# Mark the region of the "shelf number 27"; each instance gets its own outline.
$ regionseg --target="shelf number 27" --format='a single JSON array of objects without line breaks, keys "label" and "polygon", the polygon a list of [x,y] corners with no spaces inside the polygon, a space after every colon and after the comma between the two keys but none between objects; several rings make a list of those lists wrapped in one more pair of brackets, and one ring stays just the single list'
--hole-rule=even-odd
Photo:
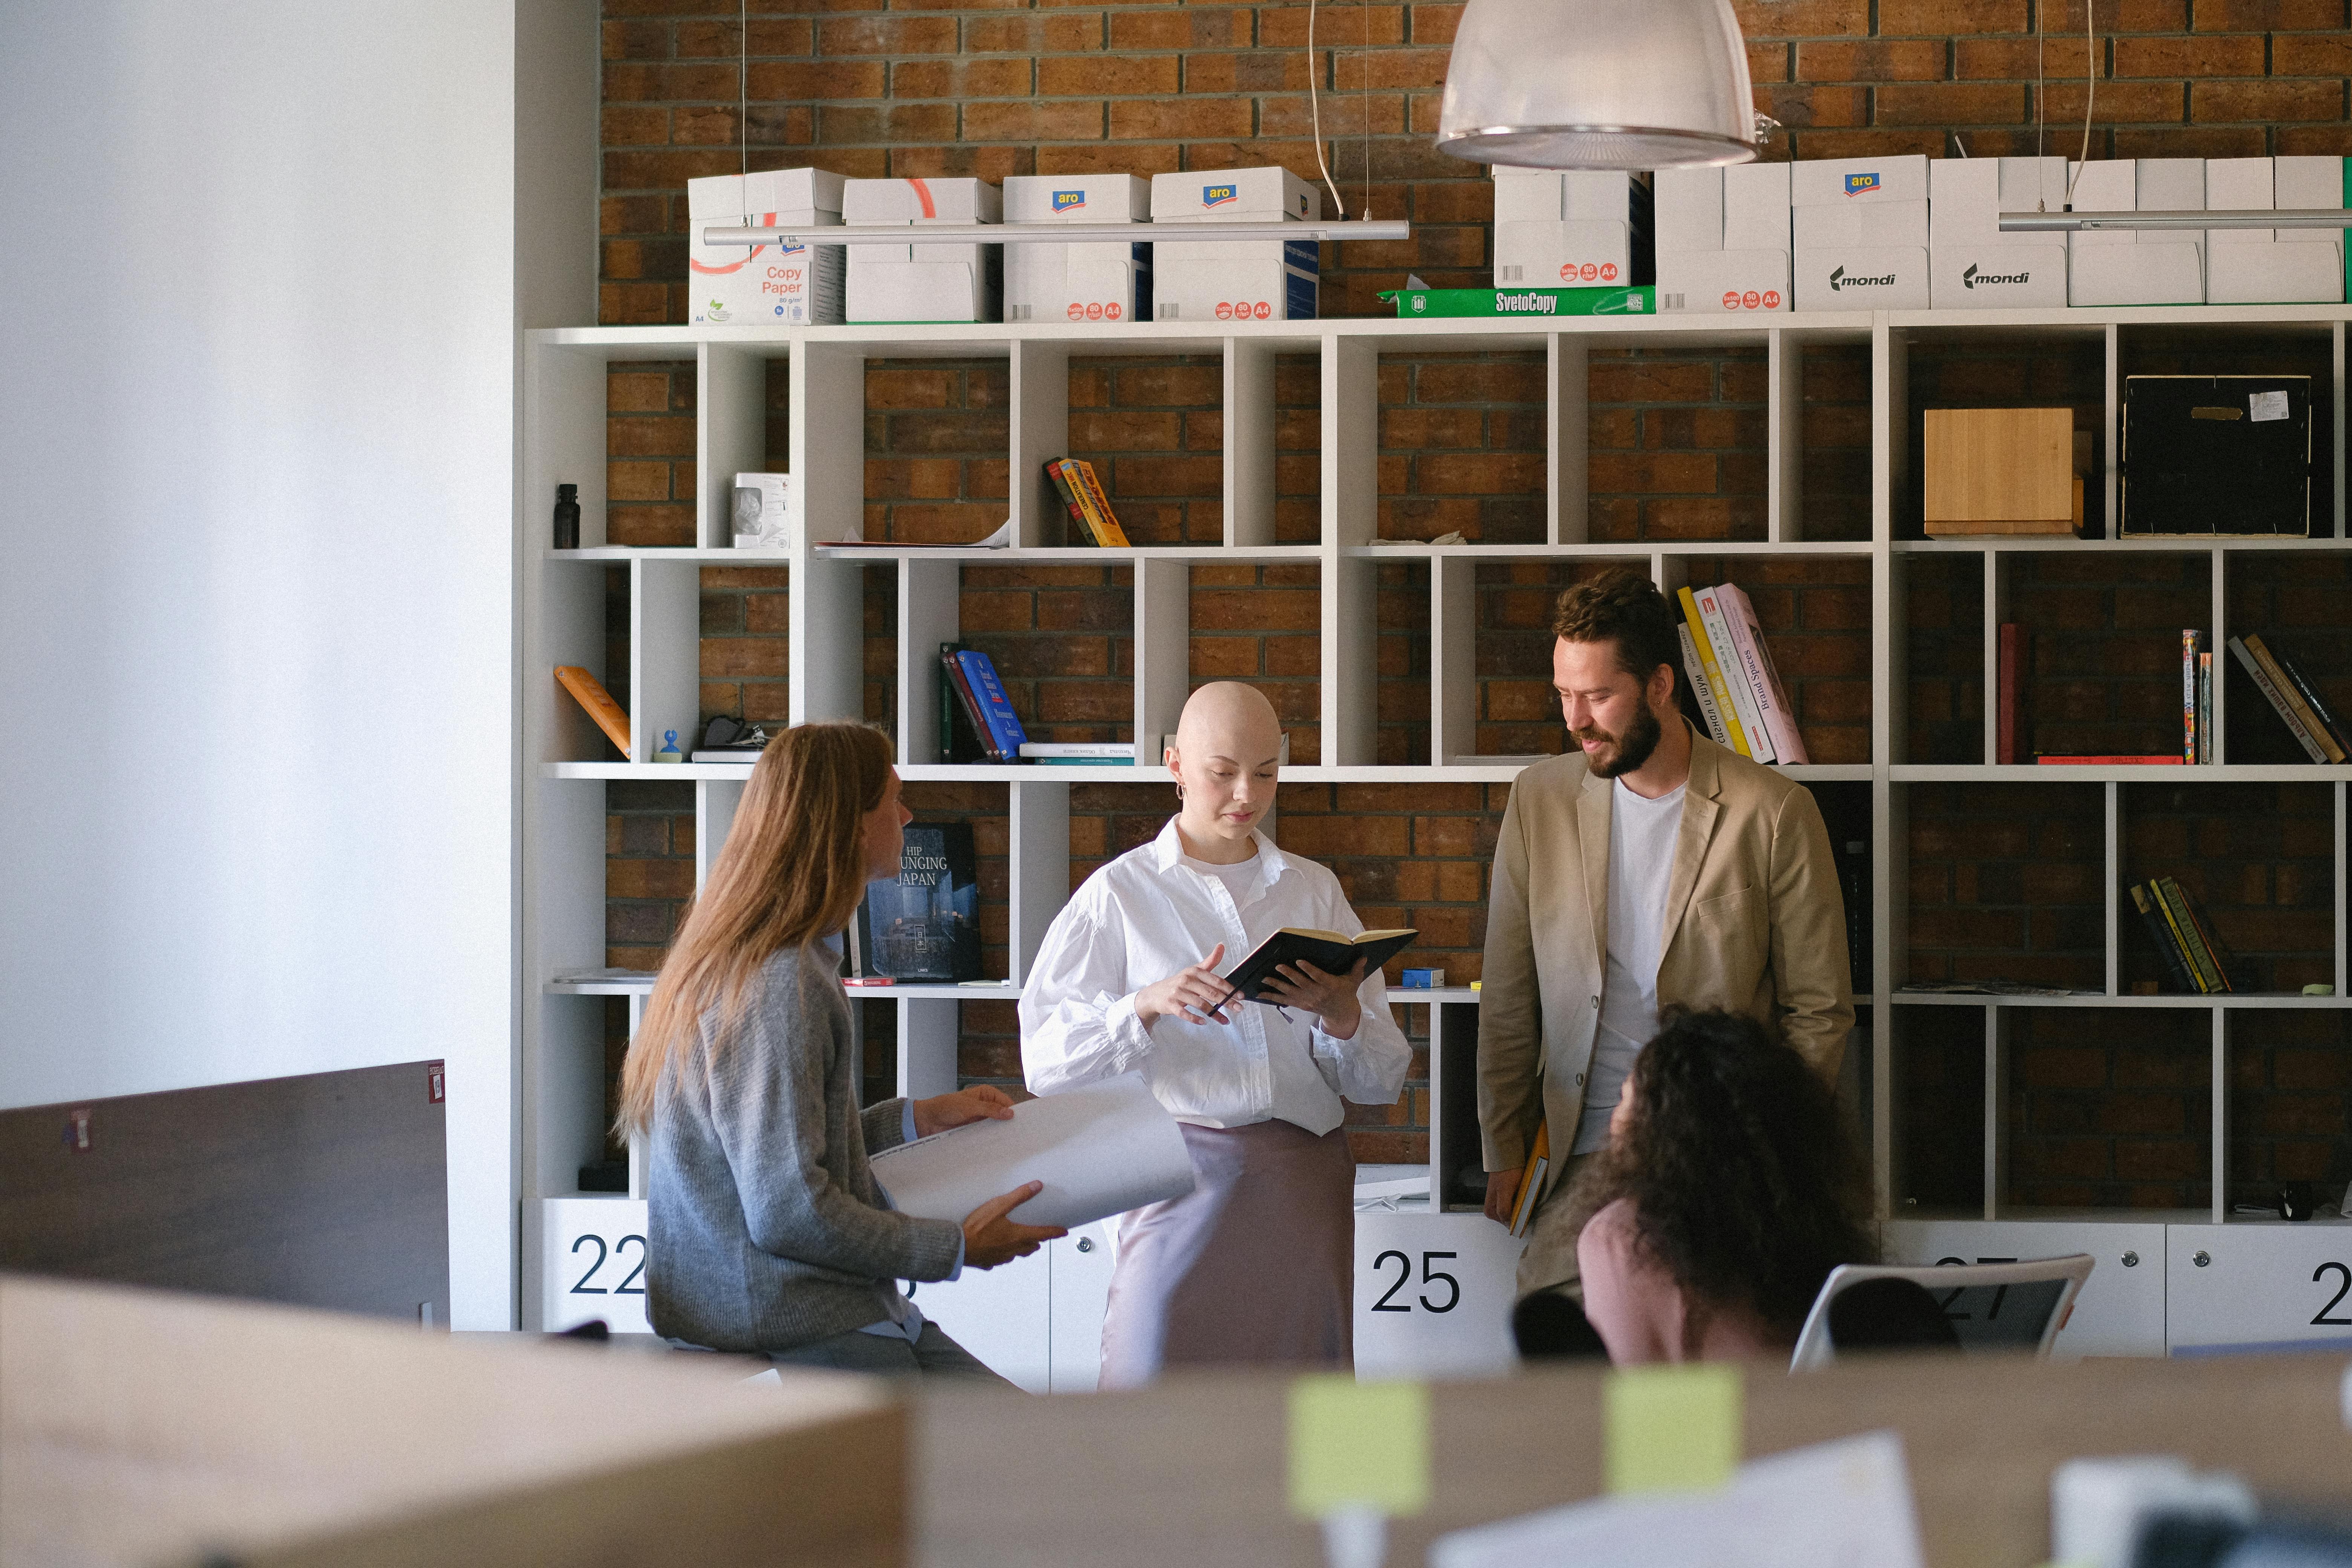
[{"label": "shelf number 27", "polygon": [[572,1288],[569,1294],[645,1294],[644,1287],[637,1283],[645,1268],[646,1237],[638,1235],[625,1235],[612,1245],[609,1255],[616,1261],[621,1251],[634,1242],[639,1247],[639,1257],[635,1266],[618,1285],[610,1288],[591,1284],[609,1258],[606,1243],[601,1236],[590,1233],[577,1237],[569,1250],[575,1258],[584,1246],[593,1244],[596,1249],[595,1260]]},{"label": "shelf number 27", "polygon": [[[1433,1259],[1454,1259],[1459,1254],[1452,1251],[1424,1251],[1421,1256],[1421,1284],[1427,1287],[1442,1280],[1448,1294],[1442,1304],[1431,1301],[1425,1290],[1419,1296],[1420,1307],[1432,1313],[1448,1313],[1459,1304],[1462,1293],[1454,1275],[1432,1268]],[[1391,1299],[1411,1281],[1412,1263],[1407,1253],[1392,1249],[1379,1253],[1374,1263],[1374,1272],[1380,1272],[1391,1258],[1399,1265],[1398,1276],[1370,1310],[1374,1311],[1410,1312],[1412,1309],[1411,1301],[1391,1304]]]}]

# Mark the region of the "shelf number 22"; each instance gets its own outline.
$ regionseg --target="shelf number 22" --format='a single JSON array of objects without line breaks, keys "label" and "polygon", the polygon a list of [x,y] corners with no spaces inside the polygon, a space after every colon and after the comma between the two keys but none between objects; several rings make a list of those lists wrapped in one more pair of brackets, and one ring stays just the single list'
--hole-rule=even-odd
[{"label": "shelf number 22", "polygon": [[575,1258],[583,1247],[593,1243],[596,1249],[596,1259],[569,1291],[577,1294],[645,1294],[644,1287],[636,1282],[642,1276],[645,1267],[646,1238],[638,1235],[626,1235],[612,1245],[611,1253],[614,1258],[632,1242],[638,1246],[640,1254],[636,1266],[618,1285],[609,1289],[590,1283],[603,1268],[608,1258],[606,1244],[601,1236],[590,1233],[578,1236],[569,1250]]},{"label": "shelf number 22", "polygon": [[2325,1275],[2334,1270],[2339,1280],[2338,1289],[2311,1321],[2313,1325],[2352,1326],[2352,1318],[2331,1316],[2332,1312],[2352,1289],[2352,1267],[2339,1261],[2327,1261],[2318,1266],[2312,1277],[2313,1283],[2318,1283]]},{"label": "shelf number 22", "polygon": [[[1421,1283],[1425,1287],[1443,1280],[1448,1293],[1443,1304],[1431,1302],[1425,1290],[1418,1299],[1423,1309],[1433,1313],[1448,1313],[1458,1305],[1462,1292],[1454,1276],[1431,1267],[1434,1259],[1453,1259],[1459,1255],[1452,1251],[1431,1251],[1421,1254]],[[1399,1275],[1370,1310],[1376,1311],[1410,1312],[1412,1302],[1391,1304],[1391,1300],[1411,1281],[1412,1260],[1405,1252],[1391,1249],[1379,1253],[1373,1265],[1377,1273],[1392,1258],[1399,1264]]]}]

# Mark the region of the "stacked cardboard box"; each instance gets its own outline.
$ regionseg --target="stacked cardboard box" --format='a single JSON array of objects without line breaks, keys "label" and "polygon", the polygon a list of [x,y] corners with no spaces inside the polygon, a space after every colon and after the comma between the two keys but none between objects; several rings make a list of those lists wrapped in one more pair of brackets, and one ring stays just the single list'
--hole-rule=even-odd
[{"label": "stacked cardboard box", "polygon": [[1646,196],[1625,174],[1616,172],[1536,170],[1495,166],[1495,281],[1496,288],[1621,287],[1633,282],[1646,201],[1637,205],[1636,195]]},{"label": "stacked cardboard box", "polygon": [[1789,163],[1752,163],[1730,166],[1661,170],[1655,174],[1654,217],[1657,292],[1661,312],[1713,312],[1785,311],[1791,309],[1790,168]]},{"label": "stacked cardboard box", "polygon": [[[1151,319],[1152,247],[1148,242],[1146,243],[1022,244],[1005,247],[1003,315],[1006,321],[1129,322]],[[1150,184],[1139,176],[1117,174],[1071,176],[1016,176],[1006,179],[1003,190],[1006,223],[1101,225],[1146,222],[1150,212]]]},{"label": "stacked cardboard box", "polygon": [[[2339,302],[2345,298],[2341,229],[2216,229],[2208,231],[2207,299],[2212,303]],[[2205,210],[2256,210],[2341,207],[2344,162],[2336,156],[2283,156],[2276,158],[2210,159],[2205,164]]]},{"label": "stacked cardboard box", "polygon": [[[2204,300],[2204,231],[2108,231],[2069,234],[2069,304],[2080,306],[2199,303]],[[2113,160],[2070,165],[2074,209],[2087,212],[2204,209],[2203,160],[2196,159]]]},{"label": "stacked cardboard box", "polygon": [[[1315,241],[1261,240],[1173,243],[1163,239],[1154,244],[1153,318],[1163,321],[1306,320],[1316,317],[1320,249]],[[1301,222],[1320,218],[1319,193],[1306,181],[1277,165],[1209,173],[1158,174],[1151,182],[1150,216],[1153,224]]]},{"label": "stacked cardboard box", "polygon": [[2067,305],[2067,248],[2062,234],[2003,234],[1999,227],[2002,211],[2062,211],[2065,205],[2066,161],[2061,157],[1939,159],[1930,164],[1928,233],[1931,301],[1934,309],[2060,308]]},{"label": "stacked cardboard box", "polygon": [[820,169],[803,168],[688,180],[690,321],[694,323],[831,324],[844,321],[844,247],[837,246],[709,247],[701,238],[706,226],[835,226],[843,223],[845,177]]},{"label": "stacked cardboard box", "polygon": [[1796,305],[1801,310],[1927,309],[1930,304],[1927,159],[1916,154],[1871,159],[1806,162],[1791,165],[1790,190]]},{"label": "stacked cardboard box", "polygon": [[[862,243],[847,246],[846,312],[850,322],[974,322],[998,320],[1001,287],[1001,246],[987,244],[895,245]],[[974,177],[929,179],[851,179],[845,184],[842,214],[846,224],[906,226],[1001,222],[1001,189]]]}]

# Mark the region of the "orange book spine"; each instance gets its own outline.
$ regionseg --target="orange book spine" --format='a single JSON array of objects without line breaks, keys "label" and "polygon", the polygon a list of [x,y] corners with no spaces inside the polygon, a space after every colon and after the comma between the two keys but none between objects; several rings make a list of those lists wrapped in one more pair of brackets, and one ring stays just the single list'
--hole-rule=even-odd
[{"label": "orange book spine", "polygon": [[555,668],[556,679],[579,702],[626,759],[634,761],[629,718],[591,672],[583,667],[563,666]]},{"label": "orange book spine", "polygon": [[1075,469],[1078,487],[1091,504],[1095,531],[1102,546],[1121,548],[1128,547],[1129,543],[1110,507],[1107,495],[1090,462],[1081,459],[1071,459],[1070,467]]}]

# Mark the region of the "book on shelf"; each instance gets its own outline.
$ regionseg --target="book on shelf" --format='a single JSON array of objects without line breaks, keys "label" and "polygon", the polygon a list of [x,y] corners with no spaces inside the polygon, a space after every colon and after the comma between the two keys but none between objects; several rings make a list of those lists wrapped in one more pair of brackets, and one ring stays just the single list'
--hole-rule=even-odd
[{"label": "book on shelf", "polygon": [[2155,878],[2146,884],[2148,900],[2154,904],[2173,951],[2189,977],[2192,990],[2198,994],[2219,994],[2230,990],[2225,972],[2204,940],[2200,923],[2194,918],[2187,894],[2170,878]]},{"label": "book on shelf", "polygon": [[629,718],[590,671],[579,666],[558,666],[554,671],[557,680],[580,704],[626,760],[633,760]]},{"label": "book on shelf", "polygon": [[2263,647],[2257,650],[2265,653],[2292,687],[2302,706],[2316,722],[2317,726],[2333,741],[2336,749],[2352,756],[2352,736],[2332,712],[2315,687],[2294,662],[2283,654]]},{"label": "book on shelf", "polygon": [[965,647],[953,656],[954,666],[962,678],[961,690],[967,693],[979,726],[987,738],[992,761],[1002,763],[1016,762],[1026,737],[1020,721],[1000,680],[991,658],[984,652]]},{"label": "book on shelf", "polygon": [[2226,645],[2256,687],[2306,753],[2310,761],[2322,763],[2341,760],[2331,745],[2314,733],[2280,684],[2284,675],[2274,677],[2263,659],[2258,659],[2244,637],[2232,637]]},{"label": "book on shelf", "polygon": [[942,760],[954,763],[996,761],[987,728],[959,658],[966,650],[961,643],[947,643],[940,646],[941,677],[940,744]]},{"label": "book on shelf", "polygon": [[1677,625],[1677,630],[1682,649],[1685,674],[1696,706],[1710,736],[1717,744],[1730,747],[1731,741],[1713,689],[1707,679],[1691,631],[1687,625]]},{"label": "book on shelf", "polygon": [[1727,583],[1712,589],[1724,608],[1738,665],[1752,695],[1777,763],[1800,765],[1810,761],[1750,600],[1736,584]]},{"label": "book on shelf", "polygon": [[1079,531],[1073,536],[1085,539],[1100,547],[1124,548],[1129,543],[1109,504],[1108,497],[1090,462],[1063,457],[1045,463],[1045,470]]},{"label": "book on shelf", "polygon": [[1715,738],[1748,757],[1753,754],[1740,722],[1738,709],[1731,703],[1720,655],[1713,642],[1700,608],[1691,590],[1686,586],[1678,589],[1676,596],[1684,616],[1684,630],[1690,647],[1696,649],[1700,668],[1694,679],[1695,692],[1703,679],[1726,734]]},{"label": "book on shelf", "polygon": [[905,828],[900,868],[896,878],[870,881],[850,929],[847,956],[853,979],[887,978],[895,981],[957,983],[982,978],[982,963],[975,845],[970,823],[911,824]]},{"label": "book on shelf", "polygon": [[2002,623],[1998,629],[1996,761],[2003,766],[2018,763],[2030,753],[2031,722],[2023,709],[2028,689],[2025,679],[2031,665],[2031,632],[2021,623]]},{"label": "book on shelf", "polygon": [[1023,761],[1044,765],[1060,765],[1112,766],[1135,764],[1134,747],[1131,742],[1031,742],[1021,744],[1019,754]]},{"label": "book on shelf", "polygon": [[2168,921],[2145,884],[2135,884],[2128,889],[2128,895],[2139,913],[2164,963],[2177,994],[2201,994],[2202,988],[2189,967]]},{"label": "book on shelf", "polygon": [[2181,765],[2183,758],[2176,753],[2141,754],[2067,754],[2042,753],[2034,759],[2040,765]]},{"label": "book on shelf", "polygon": [[1718,670],[1722,678],[1715,690],[1719,708],[1727,692],[1748,754],[1756,762],[1771,763],[1779,760],[1760,715],[1751,687],[1741,671],[1727,616],[1717,587],[1697,589],[1694,596],[1716,661],[1712,675]]},{"label": "book on shelf", "polygon": [[2178,904],[2187,916],[2188,929],[2194,938],[2204,963],[2210,966],[2219,991],[2231,994],[2242,989],[2242,973],[2233,952],[2219,935],[2207,912],[2173,878],[2158,879],[2168,897]]},{"label": "book on shelf", "polygon": [[771,740],[762,724],[747,725],[730,715],[721,714],[709,718],[698,746],[691,752],[690,761],[700,764],[705,763],[751,764],[757,762]]},{"label": "book on shelf", "polygon": [[1305,962],[1329,974],[1347,974],[1359,960],[1364,962],[1368,976],[1419,935],[1417,929],[1368,931],[1351,938],[1337,932],[1311,928],[1283,928],[1268,938],[1223,977],[1244,1000],[1278,1005],[1261,990],[1279,966]]},{"label": "book on shelf", "polygon": [[2215,739],[2212,694],[2213,656],[2210,649],[2200,649],[2198,655],[2198,763],[2208,765],[2214,762]]}]

